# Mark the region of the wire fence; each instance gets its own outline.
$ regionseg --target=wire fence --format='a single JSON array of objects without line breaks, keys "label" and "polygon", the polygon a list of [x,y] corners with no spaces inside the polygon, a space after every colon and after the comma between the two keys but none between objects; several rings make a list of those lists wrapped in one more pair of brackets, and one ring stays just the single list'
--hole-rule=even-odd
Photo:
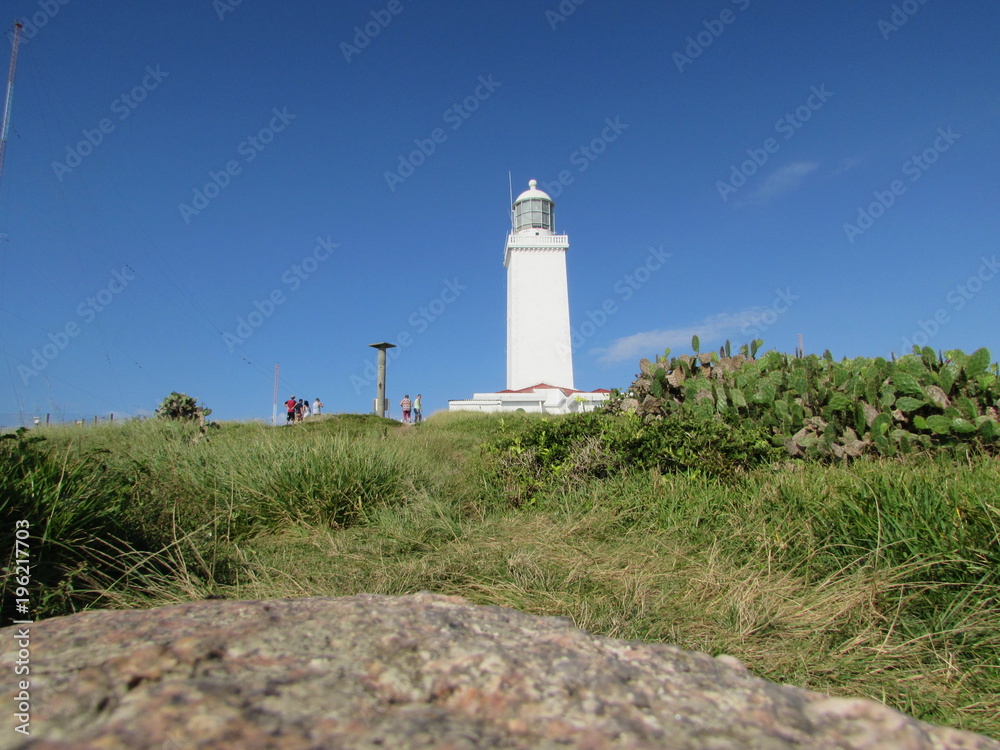
[{"label": "wire fence", "polygon": [[86,425],[123,423],[131,419],[142,418],[138,417],[109,413],[101,415],[61,412],[63,413],[36,413],[32,414],[6,413],[0,413],[0,434],[15,430],[20,427],[28,428],[53,425],[69,425],[86,426]]}]

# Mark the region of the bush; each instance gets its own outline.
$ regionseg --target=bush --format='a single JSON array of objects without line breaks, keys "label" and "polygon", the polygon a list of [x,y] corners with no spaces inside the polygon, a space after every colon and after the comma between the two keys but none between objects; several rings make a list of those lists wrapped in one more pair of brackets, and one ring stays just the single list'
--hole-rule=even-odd
[{"label": "bush", "polygon": [[830,354],[788,357],[773,350],[756,359],[756,346],[731,357],[726,346],[719,352],[697,353],[693,356],[671,357],[669,349],[654,362],[644,359],[640,363],[641,374],[624,394],[616,394],[611,407],[653,418],[674,413],[720,418],[735,427],[749,421],[762,425],[792,457],[843,459],[868,454],[888,456],[932,451],[956,455],[1000,452],[1000,368],[985,347],[968,355],[957,349],[937,355],[927,346],[895,360],[862,358],[835,362]]},{"label": "bush", "polygon": [[516,506],[533,497],[539,490],[553,482],[598,479],[622,472],[655,469],[662,473],[687,473],[704,474],[729,481],[754,466],[767,463],[781,454],[773,447],[764,429],[750,424],[732,427],[719,420],[674,413],[662,419],[646,421],[633,414],[591,412],[535,421],[516,421],[484,448],[494,458],[494,479],[497,489]]},{"label": "bush", "polygon": [[211,414],[212,410],[197,404],[197,399],[182,393],[173,392],[166,397],[156,411],[156,416],[161,418],[182,421],[194,421],[203,422],[204,418]]}]

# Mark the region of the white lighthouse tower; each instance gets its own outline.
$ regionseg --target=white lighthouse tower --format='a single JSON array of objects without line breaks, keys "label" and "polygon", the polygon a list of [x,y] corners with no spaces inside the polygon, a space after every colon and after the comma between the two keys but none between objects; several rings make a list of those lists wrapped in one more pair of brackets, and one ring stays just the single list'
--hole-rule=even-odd
[{"label": "white lighthouse tower", "polygon": [[528,190],[519,195],[512,207],[512,229],[506,241],[504,265],[507,270],[507,390],[517,390],[541,384],[570,389],[574,387],[566,260],[569,243],[567,235],[555,233],[554,203],[547,193],[537,189],[535,180],[530,180]]},{"label": "white lighthouse tower", "polygon": [[604,403],[610,395],[609,390],[579,391],[574,388],[574,380],[566,260],[569,241],[565,234],[556,234],[553,201],[547,193],[537,189],[537,182],[531,179],[529,188],[513,202],[510,228],[505,245],[504,264],[507,274],[507,386],[505,390],[489,393],[475,393],[472,399],[448,401],[451,411],[517,411],[560,414],[590,410]]}]

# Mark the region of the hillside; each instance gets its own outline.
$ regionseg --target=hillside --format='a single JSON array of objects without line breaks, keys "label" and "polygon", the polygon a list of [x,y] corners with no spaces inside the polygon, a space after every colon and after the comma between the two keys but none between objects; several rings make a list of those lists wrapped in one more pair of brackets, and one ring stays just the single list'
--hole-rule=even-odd
[{"label": "hillside", "polygon": [[[1000,581],[1000,463],[986,453],[971,451],[962,460],[920,453],[894,458],[870,456],[850,461],[791,460],[752,424],[740,431],[680,414],[648,423],[633,415],[588,415],[552,418],[442,413],[413,428],[370,416],[338,415],[278,429],[259,424],[223,424],[200,438],[196,426],[157,420],[102,427],[40,429],[0,440],[0,498],[5,520],[4,557],[13,559],[15,521],[29,521],[32,577],[29,593],[38,618],[89,608],[135,608],[213,597],[241,599],[433,591],[544,615],[562,615],[597,635],[674,643],[687,649],[735,655],[759,676],[824,692],[873,697],[919,718],[1000,737]],[[5,608],[9,608],[17,583],[9,567],[3,586]]]}]

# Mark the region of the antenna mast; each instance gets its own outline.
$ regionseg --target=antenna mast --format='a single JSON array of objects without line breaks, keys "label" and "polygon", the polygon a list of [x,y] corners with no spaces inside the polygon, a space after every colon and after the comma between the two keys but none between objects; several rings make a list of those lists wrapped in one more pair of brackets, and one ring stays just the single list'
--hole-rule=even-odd
[{"label": "antenna mast", "polygon": [[2,176],[4,156],[8,135],[13,94],[13,89],[20,37],[23,26],[20,22],[15,22],[11,58],[8,77],[4,111],[2,123],[0,130],[0,178]]},{"label": "antenna mast", "polygon": [[509,180],[510,206],[510,215],[511,229],[510,233],[513,234],[514,232],[514,221],[513,204],[512,181],[511,171],[509,170],[508,174]]}]

